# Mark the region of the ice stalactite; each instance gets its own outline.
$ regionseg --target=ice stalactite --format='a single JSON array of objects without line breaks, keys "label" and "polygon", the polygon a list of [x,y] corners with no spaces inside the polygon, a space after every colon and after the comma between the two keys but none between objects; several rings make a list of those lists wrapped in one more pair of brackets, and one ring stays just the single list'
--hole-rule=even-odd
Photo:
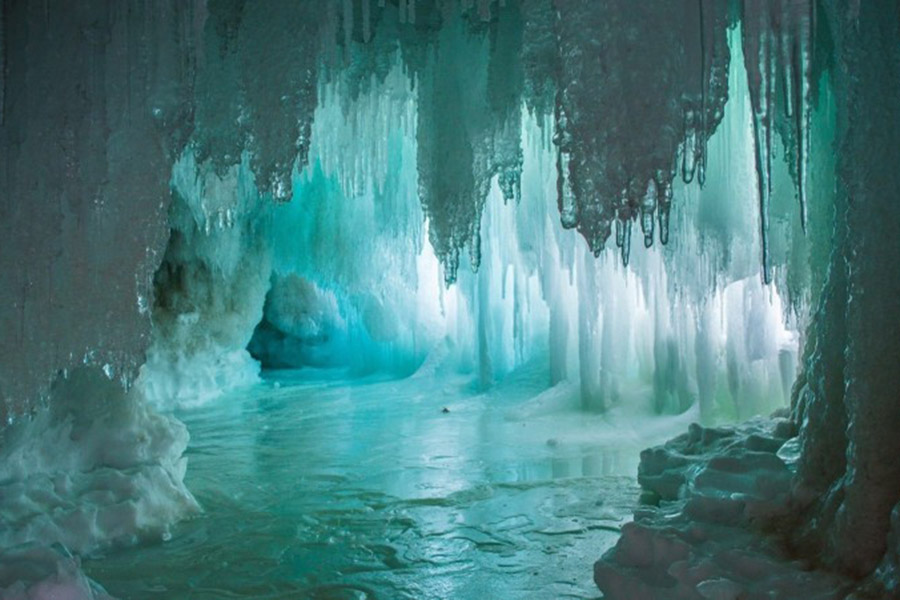
[{"label": "ice stalactite", "polygon": [[[448,283],[456,280],[462,252],[475,240],[480,224],[482,208],[490,186],[488,144],[490,133],[487,106],[487,63],[486,40],[469,35],[461,22],[454,20],[453,24],[442,28],[434,65],[418,79],[418,158],[420,198],[430,224],[429,235],[436,252],[444,264],[445,278]],[[473,248],[472,265],[477,266],[477,248]]]},{"label": "ice stalactite", "polygon": [[511,5],[498,11],[497,22],[490,34],[490,60],[487,77],[488,99],[491,114],[496,123],[493,133],[491,157],[493,175],[496,177],[505,201],[519,201],[521,197],[521,179],[523,156],[521,137],[522,125],[522,97],[524,82],[524,75],[521,55],[523,50],[522,13],[517,6]]},{"label": "ice stalactite", "polygon": [[773,136],[781,131],[791,161],[790,169],[796,183],[801,226],[805,231],[807,219],[810,128],[810,110],[813,75],[812,63],[815,2],[744,3],[742,24],[744,57],[747,70],[753,113],[753,120],[756,143],[756,165],[759,200],[759,216],[762,251],[763,276],[767,284],[771,279],[769,248],[769,227],[771,198],[773,193],[772,164],[775,150]]},{"label": "ice stalactite", "polygon": [[310,126],[315,108],[320,53],[331,30],[323,25],[325,12],[313,3],[280,3],[263,6],[255,3],[231,2],[223,0],[209,3],[205,29],[204,63],[198,74],[197,127],[195,138],[199,164],[210,158],[219,170],[239,163],[244,150],[249,151],[258,190],[278,201],[290,200],[291,195],[291,177],[296,164],[305,162],[310,140]]},{"label": "ice stalactite", "polygon": [[522,16],[522,36],[525,41],[522,48],[522,64],[524,81],[523,102],[529,111],[538,115],[552,115],[557,84],[559,58],[557,52],[557,43],[554,25],[556,16],[551,0],[523,0],[519,3]]},{"label": "ice stalactite", "polygon": [[719,2],[677,2],[659,6],[606,4],[600,7],[590,2],[562,0],[555,2],[560,75],[555,112],[557,132],[560,212],[564,227],[577,227],[595,254],[599,254],[613,230],[624,264],[629,260],[630,244],[625,243],[634,220],[640,220],[646,246],[652,242],[654,216],[659,213],[661,239],[668,239],[668,193],[676,174],[676,156],[681,155],[683,180],[689,183],[699,171],[701,182],[705,180],[706,142],[722,118],[727,91],[729,52],[724,30],[729,16]]},{"label": "ice stalactite", "polygon": [[320,40],[323,30],[321,22],[322,9],[314,3],[284,2],[284,10],[273,10],[272,6],[256,3],[244,3],[237,52],[241,62],[248,124],[250,135],[248,148],[258,188],[262,193],[270,193],[275,200],[286,201],[291,197],[291,177],[298,161],[302,165],[305,161],[310,139],[310,126],[316,104],[316,81]]},{"label": "ice stalactite", "polygon": [[[432,61],[417,80],[418,102],[418,157],[420,200],[430,224],[430,239],[445,268],[445,279],[449,284],[456,280],[461,255],[467,248],[472,268],[477,269],[480,262],[479,230],[482,211],[493,178],[499,174],[504,196],[512,200],[518,195],[521,166],[520,129],[520,100],[522,81],[522,69],[520,61],[521,33],[518,10],[510,7],[504,10],[498,23],[471,23],[462,17],[451,17],[436,34]],[[470,28],[490,28],[490,40],[481,32],[471,32]]]}]

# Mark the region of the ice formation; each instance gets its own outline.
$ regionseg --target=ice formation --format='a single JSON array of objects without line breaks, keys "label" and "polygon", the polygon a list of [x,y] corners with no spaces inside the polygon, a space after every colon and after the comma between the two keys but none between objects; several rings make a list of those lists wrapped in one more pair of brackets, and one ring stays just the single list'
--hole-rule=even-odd
[{"label": "ice formation", "polygon": [[636,599],[751,598],[804,598],[829,599],[845,597],[850,586],[849,579],[815,569],[811,562],[797,559],[784,550],[781,529],[792,513],[791,487],[795,457],[782,451],[786,442],[796,435],[795,426],[788,418],[750,421],[738,428],[705,428],[693,424],[688,433],[642,453],[639,478],[647,503],[635,513],[635,521],[624,526],[618,545],[594,565],[594,579],[608,597]]},{"label": "ice formation", "polygon": [[262,319],[263,299],[269,286],[270,253],[266,240],[268,221],[265,208],[250,171],[248,157],[221,174],[208,164],[197,166],[195,154],[187,151],[174,166],[172,177],[172,201],[169,207],[170,240],[154,279],[154,305],[149,309],[154,326],[146,361],[137,381],[146,398],[162,406],[200,402],[232,387],[257,381],[259,367],[246,350],[254,325]]},{"label": "ice formation", "polygon": [[[744,364],[734,353],[763,357],[743,332],[778,312],[749,281],[757,271],[750,256],[729,246],[733,235],[744,235],[749,249],[757,244],[744,203],[721,209],[721,197],[748,197],[740,178],[706,176],[712,153],[724,164],[755,139],[747,122],[746,81],[731,57],[736,48],[727,11],[704,2],[698,11],[625,15],[613,5],[599,12],[585,3],[518,3],[420,3],[397,6],[355,1],[314,10],[308,3],[266,11],[229,2],[196,3],[153,14],[99,8],[99,29],[182,31],[178,48],[157,44],[167,62],[141,60],[149,75],[126,69],[139,98],[122,98],[124,108],[141,112],[163,149],[151,165],[157,192],[146,233],[155,236],[132,268],[106,269],[104,255],[82,265],[92,273],[137,271],[135,297],[119,321],[141,328],[137,335],[121,335],[105,324],[103,344],[84,345],[65,327],[49,360],[7,367],[32,374],[36,388],[45,390],[55,371],[38,375],[39,365],[109,364],[128,383],[149,347],[143,387],[151,398],[197,398],[255,378],[255,365],[245,351],[272,282],[295,274],[335,301],[348,343],[361,349],[357,361],[412,371],[438,339],[450,338],[460,363],[476,362],[485,385],[520,362],[544,353],[556,381],[579,372],[586,404],[603,406],[600,389],[634,358],[664,386],[676,370],[691,394],[714,395],[708,380],[720,353],[728,354],[730,393],[734,397]],[[796,328],[810,294],[804,282],[806,245],[785,226],[766,251],[790,330]],[[49,250],[39,259],[49,278],[9,269],[20,280],[3,287],[17,313],[53,299],[33,286],[56,285],[54,272],[70,273]],[[109,188],[100,176],[77,189],[67,185],[60,213],[107,222],[128,212],[99,200],[89,206],[77,199]],[[625,95],[674,99],[645,106],[648,117],[633,122],[616,94],[589,99],[598,84],[578,71],[619,73]],[[576,239],[557,227],[559,220],[580,230],[595,254],[613,228],[626,270],[603,258],[596,268]],[[650,332],[635,332],[637,314],[614,326],[601,318],[636,303],[613,298],[629,293],[654,314]],[[725,305],[725,289],[735,283],[761,312],[748,311],[743,325]],[[679,23],[664,43],[634,46],[642,28],[667,19]],[[631,222],[640,224],[645,244],[671,238],[679,250],[632,253]],[[24,413],[35,399],[15,391],[24,378],[7,376],[4,391],[15,414]],[[609,64],[579,63],[592,39],[605,39]],[[49,10],[15,17],[36,20],[31,36],[55,25]],[[713,141],[729,87],[737,90],[734,110]],[[573,23],[604,22],[611,33],[587,38]],[[38,226],[11,228],[8,244],[45,251],[16,239]],[[682,38],[700,41],[679,59],[670,49]],[[667,211],[677,191],[686,208],[681,222]],[[773,381],[783,379],[784,361],[764,367]],[[21,329],[33,319],[17,318],[21,343],[38,338]],[[764,352],[769,360],[794,346],[788,341]],[[653,67],[664,77],[635,79],[635,72]],[[684,254],[702,249],[706,264],[698,267]],[[676,170],[684,180],[702,180],[707,187],[677,185]],[[445,291],[433,282],[437,269],[445,282],[460,281]],[[300,44],[287,43],[288,32],[305,31]],[[41,113],[31,117],[39,127],[51,127]],[[705,356],[707,365],[694,367],[691,355]],[[38,110],[19,100],[10,110]],[[109,140],[140,139],[127,131]],[[71,71],[72,83],[92,74]],[[127,51],[110,53],[130,65]],[[95,44],[76,36],[72,44]],[[50,56],[44,69],[57,68]]]},{"label": "ice formation", "polygon": [[140,539],[167,539],[170,525],[200,509],[183,482],[187,462],[183,455],[189,438],[185,427],[171,416],[159,415],[147,405],[137,388],[127,392],[98,368],[80,367],[71,373],[61,374],[51,389],[50,407],[30,420],[20,420],[2,431],[0,458],[0,503],[2,510],[0,547],[7,551],[0,556],[0,586],[5,598],[106,598],[79,571],[77,562],[68,552],[86,556],[113,546],[133,544]]},{"label": "ice formation", "polygon": [[[788,463],[777,456],[787,421],[722,435],[735,441],[702,448],[705,459],[662,461],[674,480],[658,510],[641,511],[617,550],[598,564],[598,581],[610,597],[667,593],[673,577],[685,597],[734,597],[752,585],[747,570],[772,566],[715,561],[734,554],[727,537],[747,526],[746,506],[763,507],[754,520],[774,523],[790,512],[792,533],[780,541],[795,556],[821,556],[817,566],[867,581],[859,593],[897,593],[900,473],[896,464],[900,341],[900,226],[893,206],[898,186],[898,7],[888,1],[596,2],[585,0],[428,0],[252,3],[218,0],[145,4],[96,1],[5,3],[0,13],[0,409],[5,463],[2,547],[38,539],[38,529],[77,553],[158,531],[196,507],[182,483],[186,434],[175,420],[155,412],[210,399],[224,390],[256,381],[260,366],[324,366],[407,375],[422,367],[467,372],[482,390],[527,363],[544,363],[549,386],[568,381],[585,410],[605,411],[635,387],[650,390],[658,413],[682,413],[696,403],[703,421],[765,414],[790,400],[799,456]],[[730,514],[729,529],[692,530],[700,506]],[[23,508],[34,501],[66,506],[67,525]],[[710,545],[663,531],[667,510],[689,535],[709,535]],[[663,547],[656,563],[633,559],[647,547]],[[694,429],[689,436],[718,437],[716,430]],[[102,452],[116,447],[120,465]],[[46,454],[62,443],[63,459]]]}]

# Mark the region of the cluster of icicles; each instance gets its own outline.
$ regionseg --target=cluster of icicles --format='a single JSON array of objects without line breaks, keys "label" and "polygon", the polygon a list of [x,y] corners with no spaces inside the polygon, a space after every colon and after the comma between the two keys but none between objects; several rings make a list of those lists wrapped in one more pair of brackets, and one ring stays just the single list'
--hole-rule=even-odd
[{"label": "cluster of icicles", "polygon": [[[632,6],[625,2],[604,3],[601,8],[590,2],[556,2],[560,17],[557,27],[564,84],[558,89],[555,113],[558,151],[558,199],[563,227],[577,227],[597,255],[603,248],[614,224],[615,240],[624,264],[628,263],[632,223],[638,220],[646,247],[654,243],[655,215],[659,225],[658,241],[667,244],[673,180],[680,174],[684,182],[705,182],[706,144],[721,120],[728,94],[727,73],[730,58],[725,29],[731,24],[727,2],[701,1]],[[801,205],[801,221],[805,226],[814,2],[743,3],[742,28],[744,56],[753,110],[764,280],[770,282],[768,239],[769,200],[772,193],[773,133],[782,133]],[[612,76],[616,85],[606,84]]]},{"label": "cluster of icicles", "polygon": [[[744,60],[753,111],[764,280],[771,280],[767,245],[775,135],[782,138],[805,226],[815,7],[809,0],[731,3],[712,0],[636,3],[620,0],[599,3],[588,0],[398,0],[365,0],[336,5],[329,20],[337,29],[332,41],[343,48],[342,69],[351,71],[363,86],[369,73],[358,73],[361,64],[380,64],[370,56],[400,48],[406,70],[418,93],[420,197],[429,220],[431,241],[444,266],[447,283],[455,281],[461,253],[467,247],[473,268],[481,262],[478,234],[485,199],[495,176],[508,199],[517,198],[521,165],[521,146],[516,127],[522,108],[553,119],[557,157],[557,198],[562,226],[577,229],[597,256],[612,235],[627,266],[633,223],[638,222],[645,246],[668,242],[674,179],[704,183],[708,140],[721,121],[728,96],[729,47],[726,30],[741,23]],[[482,81],[470,75],[483,71]]]}]

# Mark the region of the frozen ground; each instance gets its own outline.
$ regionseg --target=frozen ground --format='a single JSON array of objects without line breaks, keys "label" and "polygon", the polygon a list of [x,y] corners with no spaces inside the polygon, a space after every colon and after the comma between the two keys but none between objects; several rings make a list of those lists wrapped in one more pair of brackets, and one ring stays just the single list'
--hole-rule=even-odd
[{"label": "frozen ground", "polygon": [[666,426],[634,427],[640,420],[628,415],[588,416],[566,406],[578,402],[575,390],[560,386],[523,404],[545,380],[545,373],[526,373],[509,379],[489,394],[477,394],[454,378],[416,377],[398,381],[354,381],[318,375],[318,379],[291,373],[268,376],[263,383],[179,415],[191,431],[187,484],[205,511],[173,529],[170,541],[115,551],[84,563],[85,572],[118,598],[388,598],[433,599],[456,598],[596,598],[600,595],[592,580],[592,562],[616,542],[621,525],[631,518],[639,494],[635,478],[640,450],[683,431],[692,415],[660,421]]}]

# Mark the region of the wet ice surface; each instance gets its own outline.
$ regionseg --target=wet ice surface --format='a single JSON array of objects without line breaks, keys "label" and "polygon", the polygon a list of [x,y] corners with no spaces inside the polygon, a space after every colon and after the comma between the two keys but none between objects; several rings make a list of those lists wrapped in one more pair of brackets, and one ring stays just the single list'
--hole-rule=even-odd
[{"label": "wet ice surface", "polygon": [[187,484],[204,508],[204,514],[174,528],[170,541],[113,552],[85,563],[85,571],[119,598],[408,598],[412,599],[481,598],[599,598],[592,580],[592,563],[616,541],[619,527],[630,518],[638,493],[635,477],[639,450],[684,428],[685,419],[667,419],[665,431],[636,430],[625,418],[593,416],[559,408],[564,392],[522,405],[536,385],[535,376],[517,378],[489,394],[473,394],[462,381],[442,379],[350,382],[338,379],[311,381],[304,375],[270,375],[265,383],[179,415],[191,430]]}]

